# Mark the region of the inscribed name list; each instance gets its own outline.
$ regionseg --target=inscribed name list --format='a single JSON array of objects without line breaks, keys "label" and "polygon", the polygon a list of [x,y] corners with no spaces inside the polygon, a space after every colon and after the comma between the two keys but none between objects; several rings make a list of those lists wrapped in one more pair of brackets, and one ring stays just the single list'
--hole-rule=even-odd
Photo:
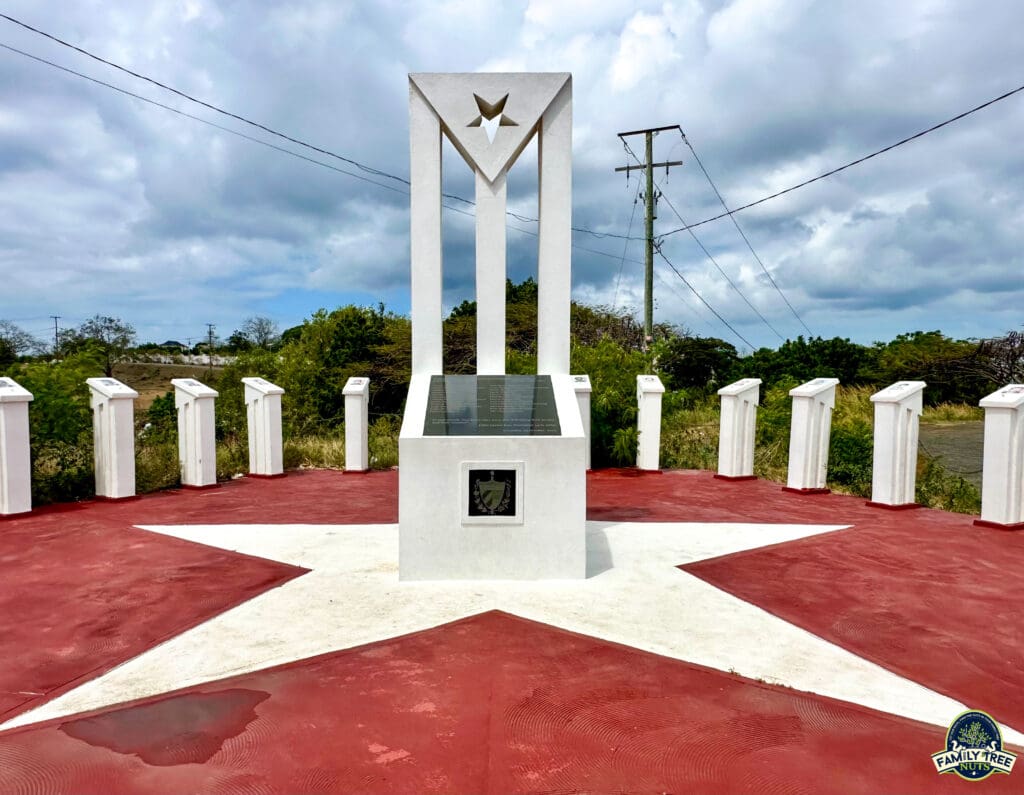
[{"label": "inscribed name list", "polygon": [[436,375],[431,377],[424,431],[426,436],[559,436],[561,432],[550,376],[518,375]]}]

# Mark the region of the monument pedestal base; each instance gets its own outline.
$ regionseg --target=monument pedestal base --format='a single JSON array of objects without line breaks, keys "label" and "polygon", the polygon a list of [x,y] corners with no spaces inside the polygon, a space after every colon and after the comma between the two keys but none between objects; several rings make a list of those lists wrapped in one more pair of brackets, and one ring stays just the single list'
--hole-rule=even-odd
[{"label": "monument pedestal base", "polygon": [[[448,376],[446,394],[441,376],[413,376],[400,441],[399,498],[399,573],[402,580],[445,579],[578,579],[586,577],[586,441],[575,395],[568,376],[550,376],[550,391],[545,376]],[[544,390],[533,386],[543,378]]]}]

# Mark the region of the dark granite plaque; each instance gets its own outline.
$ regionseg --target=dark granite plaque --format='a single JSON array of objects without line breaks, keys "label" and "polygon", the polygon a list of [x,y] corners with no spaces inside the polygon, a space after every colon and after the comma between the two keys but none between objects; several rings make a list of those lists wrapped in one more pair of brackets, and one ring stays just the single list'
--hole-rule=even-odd
[{"label": "dark granite plaque", "polygon": [[433,436],[559,436],[561,432],[550,376],[516,375],[450,375],[431,377],[424,430],[424,435]]},{"label": "dark granite plaque", "polygon": [[468,470],[469,486],[469,495],[468,516],[473,517],[491,516],[502,517],[514,517],[516,512],[516,470],[503,469],[493,470]]}]

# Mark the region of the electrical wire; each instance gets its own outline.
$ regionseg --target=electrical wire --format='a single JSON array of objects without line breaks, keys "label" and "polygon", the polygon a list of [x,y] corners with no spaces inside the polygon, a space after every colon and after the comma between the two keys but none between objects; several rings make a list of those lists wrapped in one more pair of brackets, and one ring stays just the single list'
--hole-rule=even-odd
[{"label": "electrical wire", "polygon": [[[688,230],[696,243],[726,281],[756,315],[780,340],[785,341],[785,337],[767,320],[733,281],[707,249],[702,242],[692,230]],[[685,224],[685,221],[668,198],[661,189],[660,183],[655,180],[659,193],[669,206],[680,222]],[[646,165],[638,157],[627,142],[622,140],[626,150],[640,166]]]},{"label": "electrical wire", "polygon": [[[696,243],[706,256],[723,276],[729,284],[740,296],[750,308],[760,319],[780,340],[785,341],[785,337],[776,329],[752,303],[720,266],[699,238],[690,230],[688,230]],[[667,196],[661,191],[661,196],[666,202],[680,221],[685,224],[685,220],[681,216]]]},{"label": "electrical wire", "polygon": [[[729,217],[763,272],[773,287],[778,293],[794,316],[807,332],[809,336],[814,336],[810,329],[797,312],[772,276],[755,250],[738,222],[734,214],[730,214]],[[729,209],[724,199],[686,135],[680,130],[682,140],[690,150],[694,158],[723,207],[727,212]],[[680,217],[679,221],[685,225],[685,221]],[[692,228],[688,230],[692,234]]]},{"label": "electrical wire", "polygon": [[[407,186],[411,184],[410,179],[381,170],[279,131],[266,125],[198,98],[150,77],[123,66],[6,14],[0,12],[0,19],[4,19],[29,31],[70,49],[98,62],[170,92],[186,100],[292,143],[346,163],[368,174],[393,180]],[[138,98],[143,98],[132,93],[37,57],[5,45],[1,45],[10,50],[53,66]],[[586,227],[571,227],[572,231],[600,238],[623,238],[624,236],[611,232],[597,232]],[[475,201],[453,194],[443,193],[442,197],[475,207]],[[538,223],[539,219],[508,212],[506,214],[522,222]],[[354,176],[349,171],[341,170],[341,172]],[[374,184],[380,185],[377,181],[367,180]],[[182,113],[191,118],[199,118]],[[168,106],[153,102],[162,107]]]},{"label": "electrical wire", "polygon": [[659,270],[655,269],[654,274],[660,283],[683,303],[692,314],[695,317],[699,318],[702,324],[710,330],[714,330],[710,324],[702,315],[700,309],[700,305],[695,303],[683,293],[677,290],[673,284],[672,284],[662,276]]},{"label": "electrical wire", "polygon": [[629,224],[627,230],[627,240],[624,242],[622,255],[616,280],[615,290],[612,307],[613,311],[617,306],[617,300],[620,287],[621,278],[626,260],[626,254],[629,243],[628,237],[634,220],[640,192],[640,187],[639,183],[635,194]]},{"label": "electrical wire", "polygon": [[758,205],[826,178],[885,153],[968,116],[1023,91],[1024,84],[971,109],[905,138],[897,142],[807,180],[744,205],[705,219],[701,221],[666,232],[661,237],[665,237],[715,221]]},{"label": "electrical wire", "polygon": [[689,282],[668,258],[664,254],[660,245],[655,245],[655,251],[690,290],[736,337],[744,342],[752,352],[755,347],[744,337],[720,314],[711,306]]},{"label": "electrical wire", "polygon": [[[0,42],[0,48],[10,51],[93,83],[216,129],[302,160],[405,196],[409,196],[409,191],[371,179],[367,177],[308,156],[203,118],[61,65],[41,57]],[[573,243],[572,249],[619,260],[618,255],[590,248]],[[475,217],[475,213],[442,202],[444,209],[470,217]],[[537,231],[523,229],[511,224],[506,224],[509,229],[536,237]],[[471,206],[476,203],[451,194],[442,194],[443,198],[456,199]],[[590,232],[598,237],[615,237],[622,238],[626,236]],[[533,220],[513,213],[507,214],[525,222]]]}]

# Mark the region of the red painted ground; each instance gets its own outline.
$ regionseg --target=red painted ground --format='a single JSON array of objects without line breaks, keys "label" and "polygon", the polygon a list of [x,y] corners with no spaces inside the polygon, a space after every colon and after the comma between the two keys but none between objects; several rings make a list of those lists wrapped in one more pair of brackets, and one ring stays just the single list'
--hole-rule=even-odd
[{"label": "red painted ground", "polygon": [[[0,734],[0,792],[429,792],[709,791],[718,792],[1021,792],[1017,773],[975,785],[935,774],[928,756],[942,747],[943,731],[819,697],[757,683],[499,614],[487,614],[428,632],[254,673],[131,706]],[[644,475],[617,469],[588,476],[588,517],[594,520],[851,524],[851,529],[685,566],[685,570],[840,645],[1022,730],[1024,721],[1024,618],[1011,606],[1024,585],[1024,535],[974,527],[972,518],[923,510],[896,513],[866,507],[862,499],[830,495],[798,496],[764,481],[724,482],[703,471]],[[300,569],[131,529],[132,524],[397,522],[397,472],[352,475],[309,471],[274,480],[239,480],[210,491],[169,492],[126,503],[90,503],[46,509],[0,523],[0,712],[17,713],[297,574]]]},{"label": "red painted ground", "polygon": [[633,477],[611,471],[595,473],[589,481],[589,518],[610,520],[807,522],[854,525],[850,529],[682,566],[687,571],[739,597],[904,676],[990,714],[1017,729],[1024,729],[1024,616],[1017,599],[1024,590],[1024,534],[974,527],[973,517],[930,510],[895,511],[866,507],[864,499],[838,495],[799,495],[781,491],[780,485],[763,481],[724,482],[705,472],[666,472],[662,475]]},{"label": "red painted ground", "polygon": [[[971,784],[935,774],[929,755],[942,748],[945,732],[910,721],[671,660],[493,612],[417,634],[225,680],[141,704],[0,734],[0,766],[5,772],[5,789],[30,792],[88,791],[110,793],[235,793],[418,792],[494,793],[539,792],[919,793],[966,792]],[[975,788],[990,793],[1019,791],[1018,783],[1000,775]]]},{"label": "red painted ground", "polygon": [[[0,522],[0,722],[121,663],[160,642],[303,573],[305,569],[238,554],[132,528],[133,523],[245,521],[237,517],[273,514],[270,508],[260,506],[250,481],[214,491],[174,492],[131,502],[105,502],[61,506]],[[316,491],[318,478],[296,477],[268,483],[294,482],[308,495]]]}]

